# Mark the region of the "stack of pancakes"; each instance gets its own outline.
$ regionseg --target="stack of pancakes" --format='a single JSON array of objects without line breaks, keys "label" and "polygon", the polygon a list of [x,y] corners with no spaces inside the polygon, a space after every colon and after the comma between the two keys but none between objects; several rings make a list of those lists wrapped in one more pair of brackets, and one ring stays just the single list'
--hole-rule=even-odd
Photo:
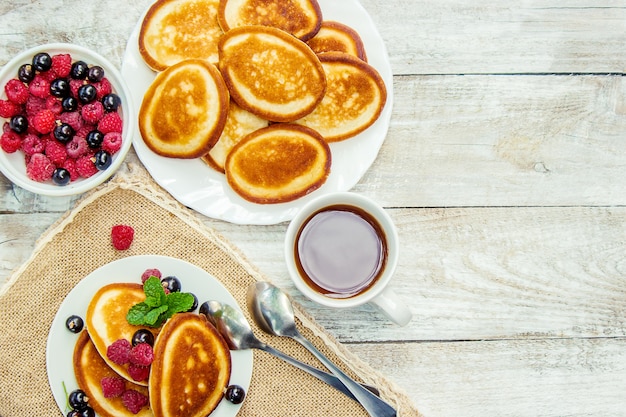
[{"label": "stack of pancakes", "polygon": [[[203,417],[208,415],[217,407],[229,382],[231,369],[231,360],[229,348],[216,329],[207,320],[205,316],[193,313],[177,313],[158,329],[148,329],[156,335],[154,346],[154,359],[150,367],[149,379],[145,381],[136,381],[129,375],[127,366],[114,363],[107,355],[107,347],[119,339],[131,340],[133,335],[140,327],[127,324],[126,315],[131,306],[146,299],[141,284],[117,283],[104,286],[98,291],[90,302],[85,319],[87,330],[81,333],[74,349],[74,370],[79,387],[86,392],[91,406],[101,417],[120,417],[138,415],[144,417]],[[125,379],[125,389],[138,391],[149,398],[149,408],[143,407],[139,414],[134,414],[126,408],[121,397],[106,398],[101,383],[104,377],[121,377]]]},{"label": "stack of pancakes", "polygon": [[358,33],[342,23],[323,20],[321,9],[316,0],[158,0],[149,10],[142,23],[139,39],[139,50],[147,65],[159,72],[144,97],[139,114],[140,131],[147,146],[159,155],[178,158],[200,158],[217,171],[224,173],[231,188],[248,201],[264,204],[292,201],[322,186],[330,173],[332,157],[328,144],[352,138],[367,129],[379,118],[387,99],[386,87],[380,75],[367,61],[365,49]]}]

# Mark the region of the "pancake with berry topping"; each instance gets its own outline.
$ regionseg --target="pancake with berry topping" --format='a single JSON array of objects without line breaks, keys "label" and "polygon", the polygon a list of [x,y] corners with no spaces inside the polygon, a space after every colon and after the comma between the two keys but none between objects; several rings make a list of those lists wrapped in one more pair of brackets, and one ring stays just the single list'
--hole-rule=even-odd
[{"label": "pancake with berry topping", "polygon": [[134,305],[144,301],[146,297],[142,285],[133,283],[113,283],[100,288],[89,303],[85,317],[85,323],[95,347],[104,361],[119,375],[131,382],[141,385],[147,385],[147,378],[143,379],[144,375],[140,376],[141,380],[137,380],[138,376],[131,369],[129,372],[129,365],[123,361],[111,359],[107,353],[108,348],[120,340],[126,341],[128,346],[137,330],[144,328],[152,332],[156,336],[159,330],[129,324],[126,317],[129,310]]},{"label": "pancake with berry topping", "polygon": [[139,113],[139,129],[145,144],[154,152],[162,156],[188,159],[201,157],[209,151],[219,139],[226,123],[229,105],[229,93],[220,73],[214,65],[204,60],[194,59],[179,62],[158,74],[146,92]]},{"label": "pancake with berry topping", "polygon": [[317,0],[276,0],[272,1],[262,0],[221,0],[218,15],[218,21],[222,29],[226,32],[236,27],[258,25],[274,27],[282,30],[304,41],[308,40],[318,32],[322,21],[322,12]]},{"label": "pancake with berry topping", "polygon": [[[100,355],[91,340],[87,331],[83,331],[79,336],[75,346],[73,356],[74,372],[78,383],[78,387],[84,391],[89,399],[89,404],[100,417],[153,417],[152,413],[148,406],[148,388],[131,382],[121,378],[114,370],[110,368]],[[127,405],[123,404],[126,399]]]},{"label": "pancake with berry topping", "polygon": [[205,316],[194,313],[178,313],[168,320],[164,325],[154,344],[154,358],[149,381],[150,405],[155,417],[206,417],[217,407],[230,380],[231,360],[229,348],[215,327],[209,323]]},{"label": "pancake with berry topping", "polygon": [[143,19],[138,41],[139,52],[148,66],[157,71],[161,71],[183,60],[190,59],[203,59],[214,64],[218,62],[217,43],[223,32],[217,21],[217,16],[219,0],[158,0],[151,6]]}]

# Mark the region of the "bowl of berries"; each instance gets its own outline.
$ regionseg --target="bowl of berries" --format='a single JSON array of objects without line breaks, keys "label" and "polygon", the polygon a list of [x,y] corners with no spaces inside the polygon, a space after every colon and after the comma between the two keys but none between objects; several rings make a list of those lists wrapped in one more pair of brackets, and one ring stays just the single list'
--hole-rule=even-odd
[{"label": "bowl of berries", "polygon": [[135,116],[130,94],[118,70],[105,58],[86,48],[74,44],[55,43],[35,47],[18,54],[0,70],[0,121],[2,128],[0,139],[0,171],[15,184],[29,191],[43,195],[58,196],[80,194],[104,182],[119,168],[132,144],[131,132]]}]

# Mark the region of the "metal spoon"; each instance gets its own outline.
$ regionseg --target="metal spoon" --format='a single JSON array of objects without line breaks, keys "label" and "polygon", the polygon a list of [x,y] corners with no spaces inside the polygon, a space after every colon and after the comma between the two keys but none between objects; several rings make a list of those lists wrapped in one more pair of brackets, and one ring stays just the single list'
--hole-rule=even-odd
[{"label": "metal spoon", "polygon": [[[227,343],[230,349],[234,350],[251,349],[250,348],[263,350],[308,373],[339,390],[351,398],[356,399],[353,395],[336,376],[313,367],[298,360],[266,344],[255,337],[249,324],[242,313],[228,304],[224,304],[213,300],[207,302],[208,312],[206,315],[210,322],[215,326]],[[365,387],[371,389],[377,393],[376,389],[372,387]]]},{"label": "metal spoon", "polygon": [[268,283],[259,282],[251,285],[248,291],[247,297],[248,305],[252,315],[256,322],[263,330],[275,335],[289,337],[300,343],[314,355],[345,385],[371,416],[382,417],[396,417],[396,410],[380,398],[374,395],[342,371],[316,348],[311,342],[300,334],[295,323],[293,307],[287,295],[276,287]]}]

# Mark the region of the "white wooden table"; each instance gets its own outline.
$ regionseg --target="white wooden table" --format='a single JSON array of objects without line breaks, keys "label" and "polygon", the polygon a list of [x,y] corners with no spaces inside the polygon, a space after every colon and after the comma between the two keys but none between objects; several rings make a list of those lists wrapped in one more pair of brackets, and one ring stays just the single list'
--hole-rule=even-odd
[{"label": "white wooden table", "polygon": [[[386,42],[394,75],[395,100],[390,131],[375,163],[353,190],[377,199],[396,221],[403,245],[401,259],[393,285],[411,306],[415,319],[403,329],[388,323],[373,307],[362,307],[337,316],[334,311],[316,306],[301,297],[288,279],[282,256],[282,242],[286,224],[271,226],[238,226],[204,217],[204,222],[228,237],[261,270],[300,301],[317,320],[358,355],[407,390],[425,416],[626,416],[626,77],[626,0],[526,0],[515,2],[475,0],[361,0]],[[127,39],[139,16],[152,0],[22,1],[0,4],[0,66],[23,49],[46,42],[72,42],[92,47],[120,66]],[[29,257],[37,237],[74,204],[75,198],[45,198],[20,189],[0,175],[0,282]],[[128,160],[138,162],[133,152]]]}]

